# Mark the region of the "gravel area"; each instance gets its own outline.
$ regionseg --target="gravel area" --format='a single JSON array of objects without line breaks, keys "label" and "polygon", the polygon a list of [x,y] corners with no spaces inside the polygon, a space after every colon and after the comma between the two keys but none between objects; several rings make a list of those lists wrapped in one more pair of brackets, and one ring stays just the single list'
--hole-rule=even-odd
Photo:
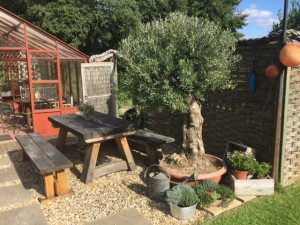
[{"label": "gravel area", "polygon": [[[80,174],[82,170],[82,165],[84,157],[83,153],[76,151],[77,145],[73,144],[77,141],[71,138],[68,142],[74,143],[66,148],[65,155],[74,163],[74,167],[67,170],[67,174],[68,186],[74,190],[75,194],[69,197],[64,198],[40,205],[49,224],[53,225],[82,224],[96,220],[132,207],[138,210],[147,220],[153,224],[173,225],[190,224],[196,224],[210,217],[205,211],[197,209],[196,214],[191,220],[178,220],[170,215],[169,206],[164,202],[151,200],[147,195],[147,187],[143,180],[144,171],[147,167],[145,164],[146,160],[146,156],[138,152],[132,151],[137,167],[136,171],[122,171],[114,173],[94,179],[92,183],[88,184],[83,184],[80,180]],[[34,191],[36,198],[44,196],[43,180],[31,162],[22,162],[22,152],[17,143],[14,149],[7,149],[15,167],[21,178],[21,181],[25,188],[29,188]],[[98,163],[120,159],[117,147],[113,142],[107,142],[101,146],[100,154],[98,158]],[[52,139],[51,141],[54,145],[57,139]]]}]

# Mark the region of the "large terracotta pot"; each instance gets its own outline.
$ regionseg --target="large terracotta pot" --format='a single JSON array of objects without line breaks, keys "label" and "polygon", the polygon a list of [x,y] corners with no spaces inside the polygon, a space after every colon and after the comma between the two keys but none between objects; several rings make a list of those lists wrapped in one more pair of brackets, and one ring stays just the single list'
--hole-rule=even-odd
[{"label": "large terracotta pot", "polygon": [[[215,156],[206,154],[206,157],[209,157],[217,160],[221,162],[222,164],[222,168],[217,171],[209,173],[203,174],[199,174],[196,180],[187,182],[186,184],[191,186],[204,180],[208,180],[209,179],[214,181],[217,183],[219,183],[223,174],[225,174],[227,170],[227,167],[224,161],[224,160],[221,159]],[[168,172],[171,178],[170,182],[171,186],[176,185],[182,182],[186,179],[192,176],[192,174],[186,174],[180,173],[174,170],[167,168],[163,167],[163,163],[162,159],[159,163],[160,166],[164,168],[164,170]]]},{"label": "large terracotta pot", "polygon": [[300,64],[300,46],[296,44],[291,43],[287,43],[281,50],[279,54],[279,58],[282,64],[288,67],[294,67]]}]

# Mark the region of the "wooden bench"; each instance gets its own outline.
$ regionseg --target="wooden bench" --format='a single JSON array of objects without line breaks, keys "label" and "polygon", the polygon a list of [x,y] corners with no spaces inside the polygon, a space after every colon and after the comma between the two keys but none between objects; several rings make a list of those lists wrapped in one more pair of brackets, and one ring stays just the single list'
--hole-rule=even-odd
[{"label": "wooden bench", "polygon": [[146,147],[146,151],[145,153],[147,154],[151,164],[157,164],[159,159],[162,159],[162,153],[161,149],[162,145],[163,145],[174,142],[176,140],[173,138],[154,133],[153,132],[140,129],[138,129],[136,133],[133,135],[127,138],[128,139],[130,144],[134,145],[133,149],[140,150],[142,149],[135,149],[139,147],[133,144],[136,143],[142,145]]},{"label": "wooden bench", "polygon": [[73,189],[68,190],[66,177],[65,170],[67,168],[73,167],[73,163],[68,159],[58,150],[52,145],[43,137],[37,133],[31,133],[23,135],[17,135],[16,139],[22,148],[23,150],[23,158],[24,160],[29,158],[32,161],[39,171],[44,177],[45,194],[46,198],[40,199],[38,200],[42,203],[54,200],[54,199],[68,196],[74,193]]}]

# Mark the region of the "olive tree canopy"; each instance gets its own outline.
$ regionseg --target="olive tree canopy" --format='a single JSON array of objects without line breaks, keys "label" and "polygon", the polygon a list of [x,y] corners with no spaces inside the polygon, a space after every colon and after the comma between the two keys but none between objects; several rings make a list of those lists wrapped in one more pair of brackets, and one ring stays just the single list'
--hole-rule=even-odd
[{"label": "olive tree canopy", "polygon": [[204,154],[204,148],[202,138],[202,126],[203,120],[201,114],[201,104],[207,91],[211,91],[232,88],[233,86],[230,74],[231,69],[237,61],[238,57],[235,53],[235,49],[236,39],[233,32],[227,30],[223,30],[217,25],[204,19],[193,17],[189,17],[180,13],[172,13],[163,20],[156,20],[150,23],[140,25],[138,31],[121,42],[119,51],[123,58],[122,62],[126,69],[125,75],[121,77],[121,85],[124,90],[132,95],[136,107],[145,111],[161,111],[166,108],[173,112],[179,112],[187,116],[185,127],[184,138],[183,149],[186,154],[195,158]]}]

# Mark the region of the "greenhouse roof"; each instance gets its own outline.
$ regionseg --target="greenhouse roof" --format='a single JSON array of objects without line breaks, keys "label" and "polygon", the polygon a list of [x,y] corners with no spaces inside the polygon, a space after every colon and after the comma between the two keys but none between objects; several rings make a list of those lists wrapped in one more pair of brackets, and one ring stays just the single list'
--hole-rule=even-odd
[{"label": "greenhouse roof", "polygon": [[0,59],[18,59],[26,57],[26,50],[33,52],[39,53],[40,57],[52,57],[58,50],[60,59],[76,60],[85,59],[89,57],[72,47],[48,33],[34,25],[21,18],[1,7],[0,8]]}]

